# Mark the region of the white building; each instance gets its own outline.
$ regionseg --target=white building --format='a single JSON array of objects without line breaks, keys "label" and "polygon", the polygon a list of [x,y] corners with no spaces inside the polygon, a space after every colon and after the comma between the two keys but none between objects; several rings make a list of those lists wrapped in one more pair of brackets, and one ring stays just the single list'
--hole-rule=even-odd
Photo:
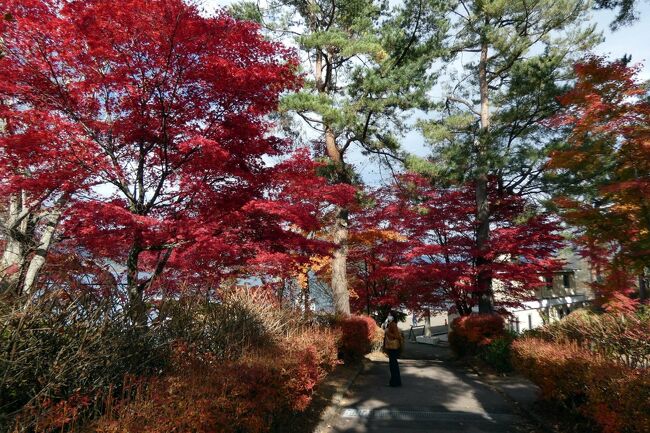
[{"label": "white building", "polygon": [[536,299],[532,301],[524,302],[522,308],[511,310],[512,316],[508,324],[509,328],[518,333],[529,329],[533,329],[547,323],[561,319],[575,309],[588,305],[593,299],[593,293],[590,287],[595,278],[589,262],[567,249],[559,255],[567,263],[561,271],[555,273],[552,278],[547,279],[546,286],[535,291]]},{"label": "white building", "polygon": [[[594,297],[590,285],[595,279],[595,274],[588,262],[569,249],[561,251],[560,256],[565,262],[565,267],[546,281],[546,286],[535,291],[535,300],[524,302],[521,308],[514,308],[510,310],[511,315],[507,324],[508,328],[515,332],[520,333],[526,330],[537,328],[547,323],[561,319],[574,310],[589,305]],[[453,314],[445,314],[441,316],[435,316],[438,322],[450,323],[459,315]],[[492,283],[498,285],[500,281],[496,280]]]}]

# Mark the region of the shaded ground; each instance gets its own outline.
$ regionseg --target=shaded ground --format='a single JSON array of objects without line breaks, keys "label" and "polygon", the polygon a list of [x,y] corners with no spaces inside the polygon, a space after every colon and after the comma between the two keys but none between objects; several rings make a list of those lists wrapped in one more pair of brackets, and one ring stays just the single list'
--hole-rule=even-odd
[{"label": "shaded ground", "polygon": [[319,384],[313,396],[312,402],[305,412],[290,414],[284,418],[277,421],[273,431],[280,433],[310,433],[315,432],[318,428],[319,423],[336,415],[336,407],[331,403],[337,403],[343,397],[341,393],[348,387],[350,383],[358,374],[363,365],[360,364],[344,364],[339,366],[331,373],[326,377],[323,383]]},{"label": "shaded ground", "polygon": [[451,362],[451,354],[447,348],[407,343],[400,364],[403,386],[399,388],[388,387],[389,374],[387,360],[384,356],[377,354],[371,357],[366,368],[358,377],[340,404],[340,410],[327,424],[319,426],[318,433],[376,433],[459,432],[476,433],[499,432],[539,432],[521,414],[512,401],[488,383],[483,382],[478,375]]}]

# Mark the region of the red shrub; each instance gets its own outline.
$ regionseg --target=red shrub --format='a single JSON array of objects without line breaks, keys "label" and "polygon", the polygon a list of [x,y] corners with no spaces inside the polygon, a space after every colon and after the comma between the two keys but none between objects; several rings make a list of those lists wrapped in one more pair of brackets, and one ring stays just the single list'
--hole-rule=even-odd
[{"label": "red shrub", "polygon": [[532,338],[523,338],[513,342],[511,347],[514,367],[530,379],[540,387],[542,398],[573,404],[578,401],[583,399],[586,394],[586,386],[590,367],[605,362],[602,358],[596,356],[590,352],[572,343],[559,344]]},{"label": "red shrub", "polygon": [[285,361],[281,371],[284,397],[287,401],[288,406],[295,411],[304,411],[311,402],[312,393],[315,387],[337,363],[337,337],[334,332],[325,330],[311,330],[288,338],[284,346]]},{"label": "red shrub", "polygon": [[200,358],[191,353],[180,353],[176,355],[174,371],[157,380],[151,381],[146,391],[140,394],[135,402],[116,409],[117,419],[105,417],[100,420],[96,428],[97,432],[128,433],[159,433],[171,431],[181,431],[233,433],[238,432],[262,433],[266,431],[270,418],[281,395],[280,377],[260,359],[251,359],[239,362],[219,362],[204,355]]},{"label": "red shrub", "polygon": [[190,431],[198,433],[263,433],[269,431],[274,419],[283,414],[306,409],[310,402],[314,388],[336,363],[336,340],[334,332],[309,329],[301,333],[290,336],[275,350],[267,350],[262,353],[250,353],[243,358],[235,361],[223,361],[205,353],[199,355],[180,345],[173,360],[174,367],[170,373],[150,383],[146,390],[134,402],[115,409],[116,419],[107,416],[100,420],[96,428],[97,432],[114,433],[159,433],[175,431]]},{"label": "red shrub", "polygon": [[346,359],[359,359],[372,351],[377,337],[381,335],[381,331],[374,320],[370,316],[356,315],[351,315],[344,317],[338,318],[336,322],[336,328],[340,329],[341,337],[339,347],[342,357]]},{"label": "red shrub", "polygon": [[476,354],[479,348],[488,345],[494,340],[505,335],[504,319],[500,316],[496,314],[474,314],[467,316],[463,316],[455,319],[452,323],[449,338],[450,347],[459,356]]},{"label": "red shrub", "polygon": [[645,316],[641,313],[633,314],[611,313],[595,314],[585,310],[576,310],[563,319],[544,326],[535,330],[535,335],[548,341],[572,341],[615,362],[634,368],[641,367],[650,367],[650,316]]},{"label": "red shrub", "polygon": [[604,433],[637,432],[650,432],[650,377],[647,370],[622,367],[611,364],[604,368],[595,368],[590,370],[589,381],[587,385],[587,404],[581,408],[581,412],[595,420],[602,428]]},{"label": "red shrub", "polygon": [[87,395],[82,395],[78,392],[76,392],[67,399],[55,400],[48,397],[34,399],[34,401],[23,407],[14,420],[14,425],[12,429],[7,429],[7,431],[22,431],[23,426],[32,425],[34,431],[38,432],[61,431],[73,430],[80,423],[88,418],[88,412],[91,407],[95,403],[95,399]]},{"label": "red shrub", "polygon": [[633,433],[650,431],[650,378],[645,369],[636,369],[623,366],[594,353],[573,343],[556,343],[534,338],[523,338],[512,343],[513,365],[540,387],[542,398],[560,402],[594,420],[602,429],[604,433]]}]

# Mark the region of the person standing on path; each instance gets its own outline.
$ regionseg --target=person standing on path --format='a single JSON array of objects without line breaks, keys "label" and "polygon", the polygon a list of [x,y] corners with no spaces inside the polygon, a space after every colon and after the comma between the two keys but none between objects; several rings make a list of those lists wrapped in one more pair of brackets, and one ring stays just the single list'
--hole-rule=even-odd
[{"label": "person standing on path", "polygon": [[384,343],[384,347],[389,359],[390,380],[389,385],[393,387],[397,387],[401,386],[401,379],[397,357],[403,346],[403,336],[398,327],[393,315],[388,315],[388,325],[385,334]]}]

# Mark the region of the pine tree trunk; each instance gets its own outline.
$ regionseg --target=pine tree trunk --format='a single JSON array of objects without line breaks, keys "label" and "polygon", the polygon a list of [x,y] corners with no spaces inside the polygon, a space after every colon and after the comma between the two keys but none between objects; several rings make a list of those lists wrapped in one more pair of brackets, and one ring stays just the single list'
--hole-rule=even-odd
[{"label": "pine tree trunk", "polygon": [[339,209],[333,229],[333,241],[336,246],[333,255],[331,267],[331,284],[333,295],[335,311],[340,314],[346,315],[350,314],[350,309],[349,294],[347,282],[348,228],[348,213],[346,209]]},{"label": "pine tree trunk", "polygon": [[[335,312],[346,315],[350,314],[349,292],[347,283],[348,227],[348,209],[339,208],[332,231],[332,236],[335,246],[331,266],[331,283]],[[325,152],[337,171],[338,182],[346,182],[345,167],[342,154],[336,143],[335,133],[330,124],[324,124]],[[323,52],[317,48],[315,58],[314,73],[316,88],[319,94],[328,94],[330,82],[332,75],[331,64],[326,66],[327,71],[324,78],[322,73],[323,65]]]},{"label": "pine tree trunk", "polygon": [[477,264],[478,270],[476,295],[480,313],[491,313],[493,309],[492,277],[489,267],[490,261],[487,257],[488,252],[489,234],[488,168],[488,146],[490,121],[489,110],[489,101],[487,71],[488,45],[486,39],[482,42],[479,65],[480,107],[480,115],[481,125],[478,142],[476,148],[477,157],[476,194],[477,229],[476,238],[476,246],[478,251]]},{"label": "pine tree trunk", "polygon": [[[339,208],[332,229],[332,239],[335,245],[331,267],[331,285],[333,296],[335,312],[346,315],[350,314],[350,307],[347,277],[348,235],[348,210],[344,208]],[[333,130],[328,126],[325,127],[325,141],[327,154],[335,166],[338,172],[339,182],[345,182],[345,169],[343,160],[340,152],[336,145],[336,140]]]}]

